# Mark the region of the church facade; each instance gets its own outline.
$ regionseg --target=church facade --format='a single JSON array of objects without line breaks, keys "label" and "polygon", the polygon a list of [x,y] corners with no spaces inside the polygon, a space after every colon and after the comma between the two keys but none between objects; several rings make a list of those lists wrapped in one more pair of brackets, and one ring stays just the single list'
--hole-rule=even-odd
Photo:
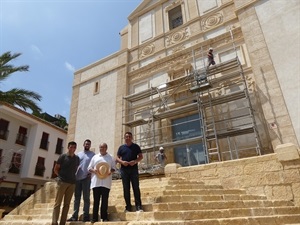
[{"label": "church facade", "polygon": [[[119,51],[87,66],[75,72],[68,133],[68,140],[75,140],[80,144],[87,138],[91,139],[95,149],[101,142],[106,142],[110,153],[115,155],[119,146],[123,143],[123,136],[126,131],[132,132],[136,143],[140,145],[144,154],[144,165],[154,164],[154,157],[159,148],[163,146],[169,162],[174,162],[186,166],[222,161],[271,153],[277,148],[287,144],[299,149],[300,135],[299,107],[300,87],[299,64],[300,54],[299,19],[300,1],[254,0],[145,0],[128,16],[128,25],[120,32],[121,46]],[[215,65],[207,65],[207,51],[213,49]]]}]

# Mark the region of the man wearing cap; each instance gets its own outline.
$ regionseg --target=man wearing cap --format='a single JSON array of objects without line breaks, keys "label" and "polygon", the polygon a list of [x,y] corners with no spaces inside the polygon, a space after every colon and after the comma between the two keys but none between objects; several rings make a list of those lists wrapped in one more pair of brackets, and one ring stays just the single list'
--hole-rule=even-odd
[{"label": "man wearing cap", "polygon": [[155,157],[156,161],[162,166],[164,167],[165,166],[165,162],[167,159],[167,158],[164,152],[164,148],[162,147],[159,148],[159,152]]},{"label": "man wearing cap", "polygon": [[109,193],[111,188],[112,182],[112,173],[116,170],[115,165],[115,161],[111,155],[107,152],[107,148],[108,148],[106,143],[102,143],[99,147],[100,153],[95,155],[92,159],[87,169],[92,173],[91,186],[90,188],[93,190],[94,205],[93,206],[93,217],[91,222],[93,223],[98,221],[100,199],[101,197],[101,203],[100,216],[102,221],[108,221],[108,212],[107,214],[108,207],[108,203]]},{"label": "man wearing cap", "polygon": [[79,210],[81,198],[82,193],[83,195],[83,199],[84,203],[83,210],[83,222],[90,221],[89,211],[90,205],[90,191],[91,175],[87,168],[92,158],[95,154],[94,152],[90,151],[91,143],[90,139],[86,139],[83,144],[84,150],[78,153],[77,156],[78,156],[80,160],[80,164],[76,173],[76,185],[74,195],[74,211],[72,217],[67,220],[68,221],[77,221],[78,219]]},{"label": "man wearing cap", "polygon": [[123,193],[126,205],[125,212],[129,212],[132,210],[130,190],[130,184],[131,182],[134,194],[136,211],[139,212],[143,212],[140,194],[139,181],[138,163],[143,159],[142,151],[138,145],[132,142],[132,132],[126,132],[124,136],[125,144],[121,145],[118,150],[117,155],[116,161],[121,164],[121,169],[120,169],[123,187]]}]

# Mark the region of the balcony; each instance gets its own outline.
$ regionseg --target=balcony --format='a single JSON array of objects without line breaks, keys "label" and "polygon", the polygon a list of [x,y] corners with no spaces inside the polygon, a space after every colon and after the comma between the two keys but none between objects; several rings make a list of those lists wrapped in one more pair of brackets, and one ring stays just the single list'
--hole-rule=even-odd
[{"label": "balcony", "polygon": [[37,164],[35,168],[35,172],[34,175],[43,177],[44,175],[45,169],[46,169],[44,165],[41,165]]},{"label": "balcony", "polygon": [[21,145],[25,146],[27,142],[27,136],[26,135],[22,133],[18,133],[16,139],[15,143]]},{"label": "balcony", "polygon": [[60,155],[61,154],[63,153],[63,149],[65,148],[59,145],[56,145],[56,148],[55,153]]},{"label": "balcony", "polygon": [[47,141],[41,140],[40,147],[40,149],[48,150],[49,144],[49,142]]},{"label": "balcony", "polygon": [[9,131],[7,130],[0,130],[0,139],[7,140],[8,135]]}]

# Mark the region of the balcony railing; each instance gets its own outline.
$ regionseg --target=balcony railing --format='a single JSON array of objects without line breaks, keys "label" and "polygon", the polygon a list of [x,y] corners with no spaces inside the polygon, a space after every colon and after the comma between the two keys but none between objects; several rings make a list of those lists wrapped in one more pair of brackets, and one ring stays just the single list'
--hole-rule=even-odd
[{"label": "balcony railing", "polygon": [[26,135],[22,133],[18,133],[16,138],[16,142],[14,143],[25,146],[27,142],[27,136]]},{"label": "balcony railing", "polygon": [[56,145],[56,148],[55,153],[58,154],[62,154],[63,152],[64,147]]},{"label": "balcony railing", "polygon": [[45,170],[46,169],[44,165],[36,165],[35,170],[35,171],[34,175],[38,176],[42,176],[43,178]]},{"label": "balcony railing", "polygon": [[7,130],[0,130],[0,139],[7,140],[8,135],[9,131]]},{"label": "balcony railing", "polygon": [[11,173],[19,174],[20,172],[20,167],[17,167],[13,162],[8,172]]},{"label": "balcony railing", "polygon": [[48,150],[49,142],[47,141],[41,140],[40,147],[40,149]]}]

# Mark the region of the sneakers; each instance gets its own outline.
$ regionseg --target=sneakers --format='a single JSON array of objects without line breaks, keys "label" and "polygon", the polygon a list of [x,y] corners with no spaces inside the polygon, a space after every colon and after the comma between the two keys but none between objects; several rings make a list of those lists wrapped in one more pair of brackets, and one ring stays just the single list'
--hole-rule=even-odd
[{"label": "sneakers", "polygon": [[139,206],[136,208],[136,212],[143,212],[143,210],[141,206]]},{"label": "sneakers", "polygon": [[125,208],[124,213],[126,213],[130,212],[130,211],[126,209]]},{"label": "sneakers", "polygon": [[70,218],[66,220],[69,222],[75,221],[79,220],[73,217]]}]

